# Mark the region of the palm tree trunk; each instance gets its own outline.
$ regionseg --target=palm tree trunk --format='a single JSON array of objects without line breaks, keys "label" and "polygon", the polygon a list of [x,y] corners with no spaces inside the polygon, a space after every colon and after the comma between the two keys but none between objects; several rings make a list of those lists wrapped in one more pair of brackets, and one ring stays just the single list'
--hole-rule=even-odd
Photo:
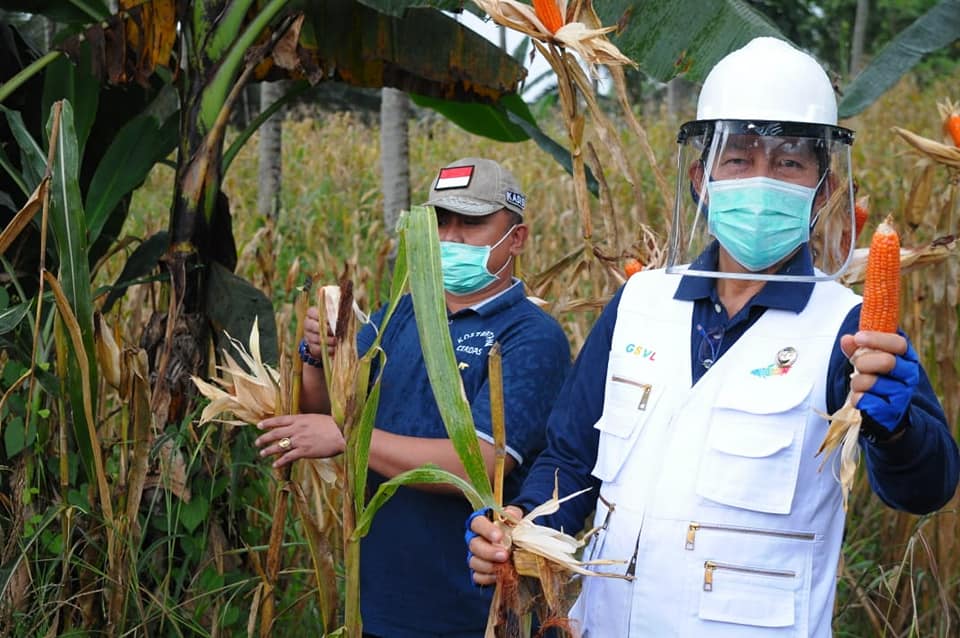
[{"label": "palm tree trunk", "polygon": [[411,110],[408,97],[404,92],[392,88],[384,87],[382,91],[381,106],[381,157],[382,187],[384,199],[384,221],[387,231],[393,236],[400,212],[410,207],[408,123]]},{"label": "palm tree trunk", "polygon": [[849,73],[851,77],[856,75],[863,68],[864,58],[865,36],[869,13],[870,0],[857,0],[851,49],[851,55]]},{"label": "palm tree trunk", "polygon": [[[282,169],[282,132],[283,110],[281,109],[264,122],[259,129],[258,188],[257,209],[260,216],[276,220],[280,209],[280,204]],[[267,109],[284,94],[284,82],[262,82],[260,86],[260,111]]]}]

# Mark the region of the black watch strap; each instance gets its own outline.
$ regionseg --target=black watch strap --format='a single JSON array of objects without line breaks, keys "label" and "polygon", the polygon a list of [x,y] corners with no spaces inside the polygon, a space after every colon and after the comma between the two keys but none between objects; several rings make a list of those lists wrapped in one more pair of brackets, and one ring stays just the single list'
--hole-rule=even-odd
[{"label": "black watch strap", "polygon": [[308,365],[320,369],[323,367],[322,359],[317,359],[311,356],[306,340],[302,339],[299,346],[298,351],[301,360]]}]

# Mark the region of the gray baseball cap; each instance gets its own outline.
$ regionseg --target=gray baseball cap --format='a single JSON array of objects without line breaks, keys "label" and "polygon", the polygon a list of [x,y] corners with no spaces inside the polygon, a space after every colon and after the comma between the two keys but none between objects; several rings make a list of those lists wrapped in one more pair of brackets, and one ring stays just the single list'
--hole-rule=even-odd
[{"label": "gray baseball cap", "polygon": [[469,216],[484,216],[505,208],[523,216],[526,199],[513,175],[499,163],[492,160],[480,158],[463,158],[452,163],[440,170],[431,188],[429,199],[425,204]]}]

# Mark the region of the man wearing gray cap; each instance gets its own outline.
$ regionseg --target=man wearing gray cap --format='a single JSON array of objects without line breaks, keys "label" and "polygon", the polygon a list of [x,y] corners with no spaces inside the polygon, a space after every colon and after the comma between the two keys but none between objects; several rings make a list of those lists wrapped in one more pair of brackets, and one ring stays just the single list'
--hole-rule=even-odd
[{"label": "man wearing gray cap", "polygon": [[[436,209],[445,293],[451,338],[489,475],[493,475],[494,457],[487,364],[489,350],[496,341],[501,347],[507,442],[505,498],[515,495],[533,460],[545,444],[544,423],[571,362],[567,339],[557,322],[526,299],[523,283],[512,277],[514,257],[521,252],[529,231],[525,222],[526,198],[510,171],[491,159],[464,158],[442,168],[434,179],[427,204]],[[365,635],[382,638],[444,637],[471,638],[483,637],[492,591],[473,586],[463,554],[464,521],[472,509],[455,488],[446,486],[403,487],[379,510],[361,548],[361,603]],[[370,490],[397,474],[430,462],[464,477],[464,470],[447,435],[433,396],[423,359],[411,298],[407,294],[399,303],[380,341],[386,356],[382,371],[381,396],[370,449]],[[256,441],[263,455],[277,455],[275,465],[284,465],[300,458],[333,456],[344,451],[341,433],[330,417],[323,371],[318,368],[323,343],[316,309],[309,310],[301,352],[304,361],[301,409],[309,414],[276,417],[259,424],[266,432]],[[361,354],[370,347],[384,314],[381,309],[358,334],[358,347]]]}]

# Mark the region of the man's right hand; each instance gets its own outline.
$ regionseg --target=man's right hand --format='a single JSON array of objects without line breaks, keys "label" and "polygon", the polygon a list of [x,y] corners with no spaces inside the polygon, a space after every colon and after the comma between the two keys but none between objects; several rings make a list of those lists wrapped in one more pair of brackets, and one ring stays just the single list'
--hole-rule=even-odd
[{"label": "man's right hand", "polygon": [[[498,565],[506,562],[510,556],[510,551],[504,544],[504,531],[492,521],[483,516],[477,516],[472,520],[470,528],[477,536],[473,537],[469,544],[469,550],[472,555],[468,564],[473,573],[473,581],[479,585],[494,585],[497,579],[496,573]],[[507,506],[504,510],[508,517],[514,517],[518,520],[523,517],[523,512],[516,506]]]},{"label": "man's right hand", "polygon": [[[318,307],[308,307],[304,321],[304,338],[307,344],[308,350],[311,356],[318,360],[322,358],[322,344],[325,344],[327,351],[329,357],[333,358],[336,348],[336,339],[332,331],[326,326],[326,322],[321,323]],[[321,333],[321,327],[325,329]]]}]

